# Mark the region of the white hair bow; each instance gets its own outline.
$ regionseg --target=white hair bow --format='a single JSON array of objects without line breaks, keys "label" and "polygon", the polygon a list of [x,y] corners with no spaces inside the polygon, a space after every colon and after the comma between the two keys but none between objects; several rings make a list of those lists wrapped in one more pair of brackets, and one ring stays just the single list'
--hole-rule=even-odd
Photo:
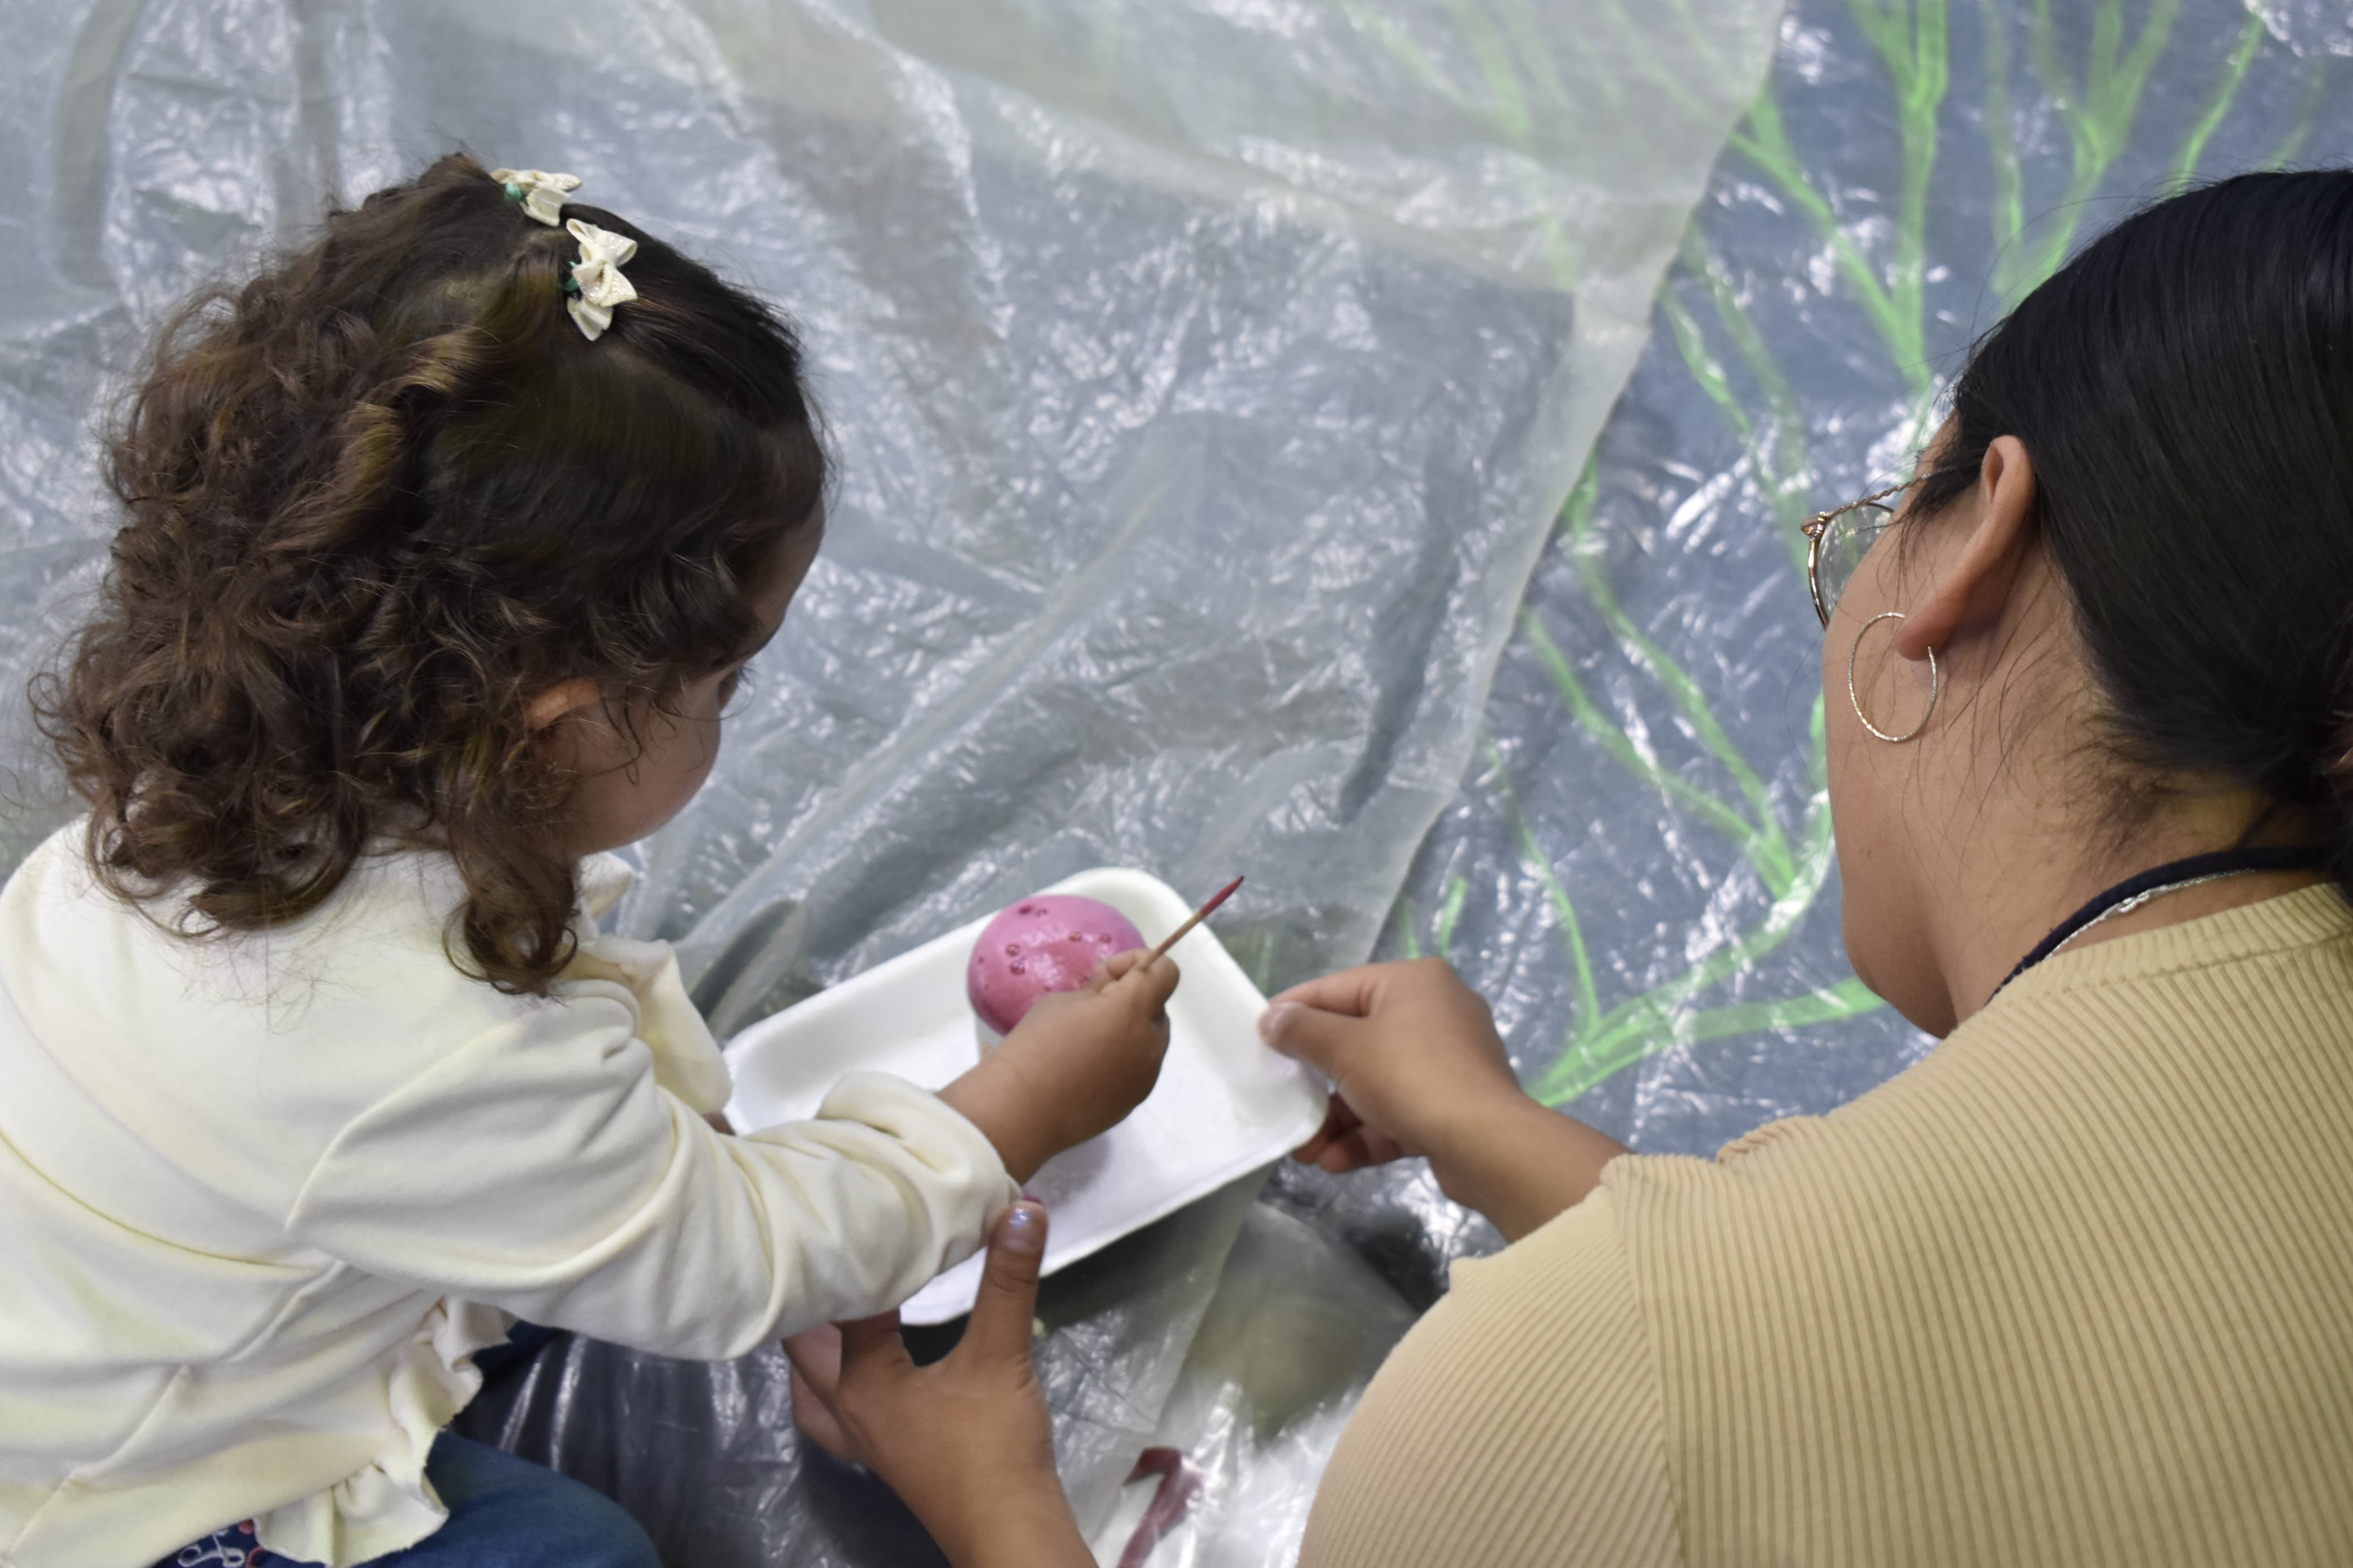
[{"label": "white hair bow", "polygon": [[502,168],[491,171],[491,177],[505,185],[509,198],[518,202],[528,217],[549,226],[557,226],[564,198],[582,184],[579,177],[566,174]]},{"label": "white hair bow", "polygon": [[636,256],[637,241],[575,218],[568,221],[565,227],[580,244],[580,258],[571,268],[571,279],[577,295],[566,300],[566,308],[585,337],[594,342],[612,324],[612,307],[638,299],[637,291],[618,268]]}]

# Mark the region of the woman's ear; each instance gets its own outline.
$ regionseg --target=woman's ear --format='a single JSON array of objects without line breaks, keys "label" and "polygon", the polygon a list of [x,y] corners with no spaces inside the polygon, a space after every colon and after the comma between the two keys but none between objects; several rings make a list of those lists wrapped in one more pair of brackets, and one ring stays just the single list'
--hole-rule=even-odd
[{"label": "woman's ear", "polygon": [[1926,659],[1928,648],[1947,647],[1961,634],[1997,622],[2022,568],[2031,540],[2035,482],[2031,461],[2021,441],[2005,435],[1989,445],[1975,490],[1975,516],[1958,552],[1945,563],[1928,595],[1895,626],[1894,647],[1902,657],[1916,661]]},{"label": "woman's ear", "polygon": [[548,688],[531,699],[525,711],[527,728],[535,733],[544,731],[568,715],[596,704],[600,700],[601,693],[596,682],[586,678],[575,678]]}]

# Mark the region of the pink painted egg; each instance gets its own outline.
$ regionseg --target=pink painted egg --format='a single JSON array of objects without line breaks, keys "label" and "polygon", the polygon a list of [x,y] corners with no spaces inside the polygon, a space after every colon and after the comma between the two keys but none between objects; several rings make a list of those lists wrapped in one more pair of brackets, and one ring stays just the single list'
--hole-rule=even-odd
[{"label": "pink painted egg", "polygon": [[1136,927],[1115,909],[1099,900],[1075,895],[1046,894],[1025,899],[1003,910],[989,922],[974,947],[967,967],[967,995],[973,1010],[985,1026],[1000,1036],[1009,1033],[1039,998],[1050,993],[1082,989],[1097,962],[1146,945]]}]

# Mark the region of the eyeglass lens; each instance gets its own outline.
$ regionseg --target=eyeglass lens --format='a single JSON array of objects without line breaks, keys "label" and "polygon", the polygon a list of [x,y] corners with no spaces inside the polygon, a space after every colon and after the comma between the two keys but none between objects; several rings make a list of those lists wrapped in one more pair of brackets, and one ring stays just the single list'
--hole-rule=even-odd
[{"label": "eyeglass lens", "polygon": [[1894,520],[1894,510],[1876,502],[1863,502],[1839,513],[1831,519],[1820,541],[1817,559],[1817,573],[1824,605],[1832,610],[1874,542]]}]

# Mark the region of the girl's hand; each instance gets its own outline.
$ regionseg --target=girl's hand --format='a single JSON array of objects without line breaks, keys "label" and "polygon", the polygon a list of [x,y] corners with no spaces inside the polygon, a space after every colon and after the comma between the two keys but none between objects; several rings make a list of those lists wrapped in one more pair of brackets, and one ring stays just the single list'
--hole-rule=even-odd
[{"label": "girl's hand", "polygon": [[1410,1154],[1425,1154],[1447,1195],[1483,1213],[1514,1240],[1579,1201],[1598,1180],[1600,1166],[1624,1149],[1604,1134],[1540,1107],[1522,1091],[1487,1005],[1440,959],[1361,966],[1282,993],[1261,1018],[1261,1032],[1271,1047],[1314,1067],[1335,1084],[1324,1126],[1294,1156],[1337,1173]]},{"label": "girl's hand", "polygon": [[1143,969],[1144,952],[1116,955],[1098,965],[1086,989],[1040,997],[1012,1032],[975,1068],[941,1091],[941,1099],[975,1123],[994,1143],[1015,1183],[1025,1182],[1047,1158],[1103,1132],[1124,1118],[1155,1087],[1170,1036],[1165,1008],[1180,978],[1176,963],[1166,957]]},{"label": "girl's hand", "polygon": [[929,1367],[915,1367],[899,1337],[896,1313],[807,1331],[786,1341],[796,1425],[833,1455],[873,1470],[906,1502],[957,1568],[1093,1567],[1055,1470],[1050,1419],[1032,1360],[1032,1325],[1046,1227],[1045,1212],[1022,1203],[999,1218],[992,1236],[978,1299],[962,1340],[948,1356]]}]

